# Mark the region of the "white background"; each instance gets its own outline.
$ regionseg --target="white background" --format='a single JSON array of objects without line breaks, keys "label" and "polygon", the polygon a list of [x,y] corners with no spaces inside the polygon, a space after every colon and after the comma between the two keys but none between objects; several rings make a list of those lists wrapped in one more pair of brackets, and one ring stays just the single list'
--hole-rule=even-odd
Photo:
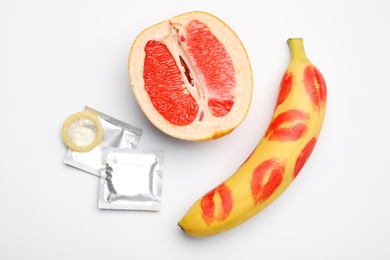
[{"label": "white background", "polygon": [[[389,168],[390,56],[389,4],[384,0],[337,1],[289,0],[259,1],[150,1],[90,1],[0,0],[0,145],[0,259],[235,259],[245,257],[256,259],[390,259],[390,172]],[[222,19],[239,35],[250,57],[254,76],[253,102],[243,123],[230,135],[218,140],[196,143],[177,140],[162,133],[149,122],[138,107],[128,81],[127,60],[130,47],[136,36],[147,27],[176,15],[193,10],[210,12]],[[186,236],[176,224],[196,199],[231,175],[253,149],[266,129],[273,111],[279,84],[290,57],[286,40],[290,37],[302,37],[310,60],[319,68],[327,81],[328,91],[328,109],[322,133],[313,154],[296,180],[282,196],[264,211],[235,229],[213,237],[197,239]],[[139,148],[164,150],[165,154],[162,207],[161,212],[132,212],[102,211],[97,208],[98,178],[62,164],[66,150],[60,134],[63,121],[71,114],[82,110],[86,105],[143,129]]]}]

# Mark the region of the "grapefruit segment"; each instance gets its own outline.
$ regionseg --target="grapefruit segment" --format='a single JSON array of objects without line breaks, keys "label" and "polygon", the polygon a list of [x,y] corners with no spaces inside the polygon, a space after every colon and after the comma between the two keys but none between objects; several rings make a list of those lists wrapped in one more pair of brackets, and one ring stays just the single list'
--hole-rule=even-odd
[{"label": "grapefruit segment", "polygon": [[222,43],[213,35],[205,24],[197,20],[192,20],[187,27],[186,47],[187,47],[188,54],[194,63],[194,67],[203,78],[203,83],[210,97],[208,104],[210,111],[214,116],[221,117],[227,115],[230,111],[234,103],[234,91],[236,84],[234,68],[230,57]]},{"label": "grapefruit segment", "polygon": [[147,42],[145,49],[146,54],[144,64],[145,68],[144,71],[145,89],[155,109],[171,124],[181,126],[187,125],[195,120],[198,110],[198,106],[193,97],[186,92],[186,88],[179,69],[176,65],[174,58],[163,43],[152,40]]},{"label": "grapefruit segment", "polygon": [[253,83],[251,65],[244,46],[234,31],[218,18],[208,13],[202,12],[189,12],[159,23],[146,29],[137,36],[130,50],[128,66],[130,83],[135,97],[141,109],[149,120],[159,129],[167,134],[180,139],[193,141],[208,140],[221,137],[229,133],[242,123],[249,109],[252,95]]}]

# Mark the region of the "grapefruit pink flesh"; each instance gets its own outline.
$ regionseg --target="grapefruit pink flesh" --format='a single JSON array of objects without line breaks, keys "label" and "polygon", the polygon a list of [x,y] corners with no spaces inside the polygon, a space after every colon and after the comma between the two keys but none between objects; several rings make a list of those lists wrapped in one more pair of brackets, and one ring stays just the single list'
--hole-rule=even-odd
[{"label": "grapefruit pink flesh", "polygon": [[230,111],[234,103],[234,89],[236,85],[235,73],[231,58],[230,57],[222,43],[212,34],[207,26],[198,20],[192,20],[187,27],[187,32],[186,43],[189,56],[194,63],[194,66],[203,78],[205,87],[209,93],[208,106],[211,112],[214,116],[221,117],[227,115]]},{"label": "grapefruit pink flesh", "polygon": [[[235,73],[232,61],[224,46],[203,22],[196,20],[191,20],[186,27],[176,24],[171,24],[172,30],[168,37],[177,37],[176,43],[179,55],[175,58],[168,46],[164,42],[164,38],[160,41],[151,40],[146,43],[145,49],[144,71],[143,75],[145,84],[145,89],[155,109],[168,121],[173,125],[184,126],[192,123],[197,118],[201,121],[204,115],[204,110],[208,110],[207,114],[217,117],[224,117],[229,113],[234,104],[234,92],[236,85]],[[177,28],[184,28],[183,31]]]},{"label": "grapefruit pink flesh", "polygon": [[144,64],[145,65],[144,74],[145,88],[153,105],[160,114],[168,121],[172,124],[180,126],[189,124],[196,118],[198,110],[198,106],[194,98],[188,94],[185,93],[184,83],[174,58],[167,48],[163,43],[152,40],[147,43],[145,47],[145,52],[146,54]]}]

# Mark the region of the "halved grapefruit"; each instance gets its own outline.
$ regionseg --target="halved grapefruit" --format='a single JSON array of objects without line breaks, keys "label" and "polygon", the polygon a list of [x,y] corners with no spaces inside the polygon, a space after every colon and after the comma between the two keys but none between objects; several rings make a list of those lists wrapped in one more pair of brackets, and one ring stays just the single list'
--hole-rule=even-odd
[{"label": "halved grapefruit", "polygon": [[252,97],[253,83],[253,78],[251,66],[247,53],[240,39],[232,29],[216,16],[200,11],[194,11],[177,16],[147,28],[137,36],[131,47],[128,63],[129,77],[133,93],[141,109],[147,118],[159,129],[169,135],[179,139],[194,141],[202,141],[218,138],[228,134],[242,123],[249,109]]}]

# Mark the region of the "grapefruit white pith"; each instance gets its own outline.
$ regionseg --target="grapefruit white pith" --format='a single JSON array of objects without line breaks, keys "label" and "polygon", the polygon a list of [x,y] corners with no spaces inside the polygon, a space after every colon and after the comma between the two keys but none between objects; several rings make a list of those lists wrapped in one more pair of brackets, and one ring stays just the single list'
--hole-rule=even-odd
[{"label": "grapefruit white pith", "polygon": [[147,28],[137,36],[130,50],[128,65],[130,82],[135,97],[141,109],[149,120],[159,129],[169,135],[179,139],[194,141],[208,140],[221,137],[229,133],[242,123],[248,111],[251,102],[253,85],[252,71],[249,59],[243,44],[234,31],[218,18],[208,13],[198,11],[182,14]]}]

